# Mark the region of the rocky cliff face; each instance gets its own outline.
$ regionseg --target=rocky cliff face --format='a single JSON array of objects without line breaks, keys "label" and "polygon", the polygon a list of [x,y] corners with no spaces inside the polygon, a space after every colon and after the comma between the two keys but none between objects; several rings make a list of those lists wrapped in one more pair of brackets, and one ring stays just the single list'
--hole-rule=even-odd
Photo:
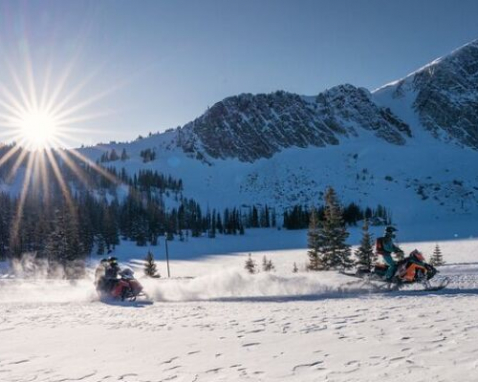
[{"label": "rocky cliff face", "polygon": [[242,161],[252,162],[261,158],[268,158],[285,148],[314,146],[319,147],[339,144],[341,138],[357,136],[361,130],[367,130],[389,143],[400,145],[405,143],[405,138],[412,136],[409,127],[387,109],[374,104],[368,91],[349,85],[341,85],[320,94],[316,97],[304,97],[294,94],[283,92],[256,95],[246,94],[227,98],[211,107],[205,114],[187,125],[181,130],[178,144],[187,151],[203,150],[212,158],[237,158]]},{"label": "rocky cliff face", "polygon": [[388,143],[403,146],[408,138],[413,139],[413,132],[424,129],[437,139],[454,142],[478,150],[478,39],[437,60],[403,79],[382,88],[372,94],[365,89],[346,84],[334,87],[314,97],[307,97],[281,91],[269,94],[243,94],[227,98],[217,103],[200,117],[178,130],[174,144],[199,159],[210,157],[218,159],[236,158],[245,162],[253,162],[262,158],[269,158],[286,148],[337,145],[344,139],[357,137],[366,131]]},{"label": "rocky cliff face", "polygon": [[411,106],[416,114],[421,125],[435,137],[446,141],[451,140],[476,150],[478,149],[478,39],[435,61],[414,73],[392,85],[385,87],[377,92],[392,91],[392,99],[398,100],[411,94],[414,101]]},{"label": "rocky cliff face", "polygon": [[414,105],[419,115],[422,124],[437,136],[444,135],[455,139],[463,145],[478,149],[478,39],[443,59],[418,72],[414,78],[414,86],[418,94]]}]

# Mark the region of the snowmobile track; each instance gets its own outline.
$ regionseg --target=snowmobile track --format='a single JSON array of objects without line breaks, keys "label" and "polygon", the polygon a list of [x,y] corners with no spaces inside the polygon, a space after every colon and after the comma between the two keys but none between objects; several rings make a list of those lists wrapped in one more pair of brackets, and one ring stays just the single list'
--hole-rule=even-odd
[{"label": "snowmobile track", "polygon": [[[400,291],[402,287],[408,284],[391,284],[386,281],[378,279],[374,279],[369,277],[365,277],[358,275],[354,273],[343,272],[339,272],[340,274],[362,280],[366,284],[373,285],[376,287],[378,293],[383,292],[395,292]],[[418,289],[413,291],[420,292],[434,292],[442,290],[447,287],[450,281],[448,278],[444,278],[440,284],[433,286],[426,286],[422,289]],[[375,285],[373,282],[381,283],[382,286]]]}]

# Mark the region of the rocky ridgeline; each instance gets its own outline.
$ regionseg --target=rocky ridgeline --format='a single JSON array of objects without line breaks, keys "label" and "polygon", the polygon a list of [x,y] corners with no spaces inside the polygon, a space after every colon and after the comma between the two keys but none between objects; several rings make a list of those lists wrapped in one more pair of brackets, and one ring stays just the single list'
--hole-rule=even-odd
[{"label": "rocky ridgeline", "polygon": [[453,140],[465,146],[478,150],[478,40],[476,40],[435,61],[393,85],[393,99],[399,99],[411,92],[415,97],[413,108],[417,114],[421,125],[439,139]]},{"label": "rocky ridgeline", "polygon": [[[404,145],[407,139],[413,139],[413,131],[423,128],[436,138],[454,142],[478,150],[478,39],[437,60],[405,78],[376,91],[373,96],[368,90],[347,84],[334,87],[314,97],[307,97],[281,91],[268,94],[243,94],[227,98],[215,104],[201,116],[183,127],[175,130],[170,146],[178,146],[190,155],[206,162],[208,158],[225,159],[236,158],[245,162],[253,162],[262,158],[268,158],[286,148],[337,145],[346,138],[354,138],[367,131],[386,142],[396,145]],[[412,100],[409,109],[394,108],[404,96]],[[385,102],[378,101],[376,96],[383,92],[391,94],[390,100]],[[416,126],[406,115],[415,115],[422,126]]]},{"label": "rocky ridgeline", "polygon": [[204,152],[214,158],[237,158],[242,161],[252,162],[261,158],[268,158],[285,148],[314,146],[319,147],[339,144],[341,138],[357,136],[361,129],[368,130],[388,142],[399,145],[405,143],[405,137],[411,136],[409,127],[387,109],[375,105],[368,91],[351,85],[341,85],[326,91],[315,97],[305,97],[281,91],[269,94],[260,94],[256,95],[246,94],[227,98],[211,107],[205,114],[178,130],[178,144],[187,152]]},{"label": "rocky ridgeline", "polygon": [[414,105],[418,113],[422,124],[437,136],[443,135],[440,130],[450,137],[455,139],[463,145],[478,149],[478,39],[453,53],[444,59],[417,73],[414,79],[415,88],[418,94]]}]

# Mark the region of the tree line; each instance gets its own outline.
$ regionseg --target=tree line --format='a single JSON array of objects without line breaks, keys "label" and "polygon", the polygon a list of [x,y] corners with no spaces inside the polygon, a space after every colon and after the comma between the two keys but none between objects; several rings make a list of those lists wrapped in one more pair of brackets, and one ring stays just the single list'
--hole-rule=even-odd
[{"label": "tree line", "polygon": [[[341,207],[342,218],[347,225],[357,225],[358,222],[367,219],[371,225],[388,225],[392,224],[392,215],[390,210],[379,204],[376,208],[366,207],[364,208],[353,202],[344,207]],[[323,221],[326,214],[326,204],[322,204],[317,207],[313,207],[298,205],[294,206],[283,213],[283,222],[284,228],[292,230],[297,229],[304,229],[308,228],[312,219],[312,214],[314,213],[317,219]]]}]

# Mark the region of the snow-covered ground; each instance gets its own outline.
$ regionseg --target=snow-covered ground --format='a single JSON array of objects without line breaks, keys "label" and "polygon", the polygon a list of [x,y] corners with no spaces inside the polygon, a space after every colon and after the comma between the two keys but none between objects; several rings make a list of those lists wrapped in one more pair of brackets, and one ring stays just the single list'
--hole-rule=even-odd
[{"label": "snow-covered ground", "polygon": [[[22,279],[3,278],[0,282],[0,380],[5,382],[46,381],[272,381],[277,380],[296,381],[476,381],[478,370],[478,239],[460,237],[455,241],[438,241],[448,264],[441,268],[441,274],[451,278],[451,283],[441,292],[425,293],[411,289],[399,292],[381,293],[351,278],[331,272],[292,274],[293,262],[302,268],[306,260],[304,231],[282,232],[271,230],[250,230],[245,237],[221,237],[212,241],[206,238],[192,239],[186,243],[170,242],[172,275],[191,278],[141,280],[153,301],[133,303],[106,303],[98,301],[90,278],[72,283],[58,280]],[[249,251],[259,264],[264,255],[273,260],[277,270],[273,273],[246,274],[242,267]],[[122,245],[117,251],[123,265],[137,267],[147,248]],[[401,245],[408,251],[417,247],[430,254],[436,242],[405,242]],[[159,268],[162,275],[166,275],[165,264],[160,260]],[[163,247],[153,248],[161,260]]]}]

